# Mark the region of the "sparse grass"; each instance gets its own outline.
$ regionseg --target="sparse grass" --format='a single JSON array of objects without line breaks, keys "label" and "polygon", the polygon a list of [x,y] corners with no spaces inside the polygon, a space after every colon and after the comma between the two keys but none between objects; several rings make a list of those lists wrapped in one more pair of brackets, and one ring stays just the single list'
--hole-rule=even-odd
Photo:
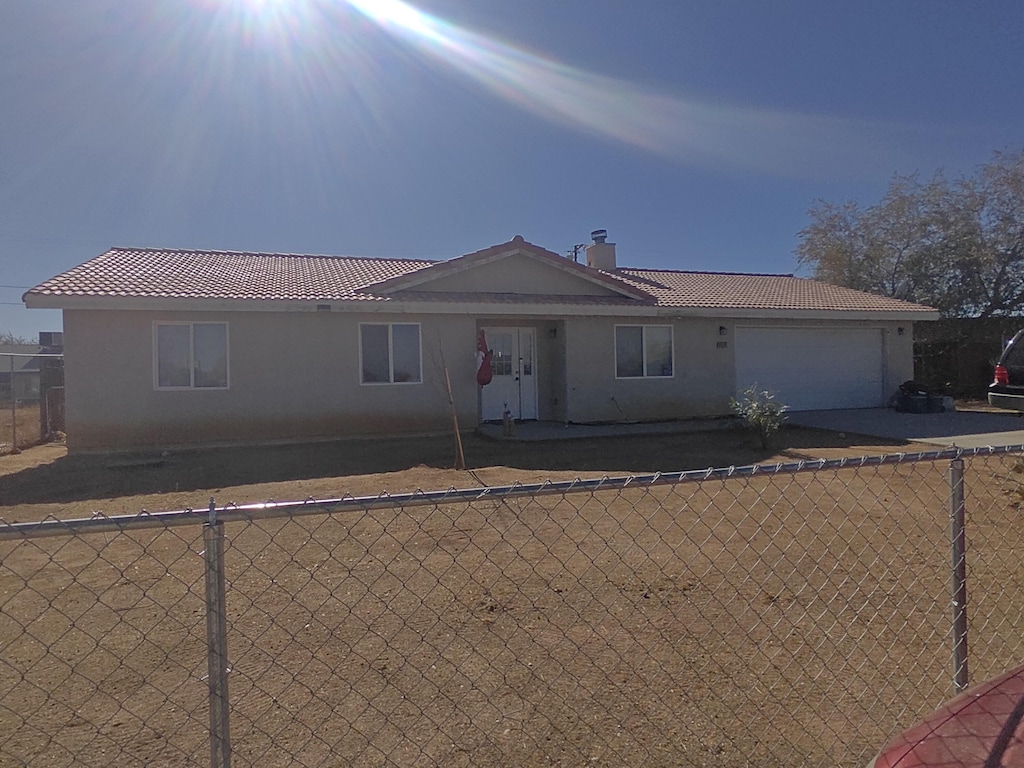
[{"label": "sparse grass", "polygon": [[11,453],[16,443],[19,450],[41,443],[40,416],[39,403],[19,404],[12,413],[11,402],[0,403],[0,454]]}]

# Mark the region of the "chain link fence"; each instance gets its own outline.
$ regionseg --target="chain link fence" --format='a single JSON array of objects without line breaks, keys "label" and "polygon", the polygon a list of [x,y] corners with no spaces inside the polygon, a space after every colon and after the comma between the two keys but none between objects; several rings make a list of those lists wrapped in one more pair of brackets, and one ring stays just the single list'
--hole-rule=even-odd
[{"label": "chain link fence", "polygon": [[1024,656],[1021,446],[1009,449],[934,453],[527,486],[225,507],[123,517],[0,525],[0,765],[62,766],[552,766],[862,766],[885,741],[963,687],[1010,667]]},{"label": "chain link fence", "polygon": [[[39,347],[31,352],[13,352],[0,349],[0,455],[16,452],[44,441],[62,439],[65,426],[63,376],[63,354],[46,352],[47,347]],[[14,348],[31,349],[34,345],[18,345]]]}]

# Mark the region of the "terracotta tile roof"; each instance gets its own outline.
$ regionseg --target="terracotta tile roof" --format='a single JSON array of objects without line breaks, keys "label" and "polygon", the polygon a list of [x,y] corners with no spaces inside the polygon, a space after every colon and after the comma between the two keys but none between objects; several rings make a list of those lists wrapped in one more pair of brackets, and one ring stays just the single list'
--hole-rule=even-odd
[{"label": "terracotta tile roof", "polygon": [[356,293],[362,287],[424,268],[435,262],[420,260],[347,257],[218,251],[113,248],[105,253],[32,289],[27,295],[217,299],[297,300],[318,301],[354,299],[373,300],[375,295]]},{"label": "terracotta tile roof", "polygon": [[619,268],[614,274],[654,295],[659,306],[687,308],[801,310],[889,311],[935,313],[932,308],[904,301],[789,275],[721,273],[628,269]]},{"label": "terracotta tile roof", "polygon": [[[575,306],[658,306],[668,308],[783,311],[914,312],[935,314],[928,307],[787,275],[768,275],[650,270],[623,268],[607,273],[572,263],[572,270],[592,273],[599,283],[623,285],[623,296],[570,296],[481,293],[466,294],[418,290],[424,279],[403,280],[436,264],[446,274],[452,262],[404,259],[195,250],[115,248],[28,291],[25,297],[56,298],[50,306],[60,306],[60,299],[66,297],[244,300],[325,302],[330,301],[408,301],[442,303],[546,304]],[[562,258],[519,239],[461,258],[470,264],[505,246],[534,248],[545,258]],[[408,288],[392,290],[396,284]]]}]

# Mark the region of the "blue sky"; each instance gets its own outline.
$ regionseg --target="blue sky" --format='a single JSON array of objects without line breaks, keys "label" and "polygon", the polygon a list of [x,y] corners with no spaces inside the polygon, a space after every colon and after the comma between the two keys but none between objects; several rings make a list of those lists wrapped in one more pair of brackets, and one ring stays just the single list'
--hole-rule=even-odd
[{"label": "blue sky", "polygon": [[894,173],[969,175],[996,150],[1019,151],[1024,142],[1024,5],[1018,2],[674,0],[426,0],[413,4],[379,0],[0,0],[0,329],[26,336],[60,327],[59,312],[23,309],[19,296],[27,288],[115,246],[207,248],[445,259],[505,241],[516,234],[561,254],[606,227],[624,266],[721,271],[794,272],[797,236],[815,199],[877,201]]}]

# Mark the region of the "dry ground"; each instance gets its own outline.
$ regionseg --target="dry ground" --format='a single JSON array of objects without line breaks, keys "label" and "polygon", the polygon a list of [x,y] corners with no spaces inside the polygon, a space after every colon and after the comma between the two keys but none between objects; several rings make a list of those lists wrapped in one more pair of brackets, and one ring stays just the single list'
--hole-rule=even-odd
[{"label": "dry ground", "polygon": [[876,438],[785,426],[766,451],[748,431],[737,429],[696,433],[542,442],[503,442],[468,434],[464,439],[466,471],[454,471],[454,443],[449,436],[327,442],[314,444],[221,448],[120,456],[68,455],[61,444],[41,444],[16,455],[0,456],[0,516],[11,522],[51,515],[63,518],[88,516],[96,512],[112,514],[205,507],[213,495],[219,504],[364,495],[537,481],[664,472],[898,452],[920,448]]},{"label": "dry ground", "polygon": [[[236,765],[617,766],[862,765],[897,723],[905,724],[948,692],[948,573],[945,464],[899,466],[502,502],[498,500],[227,525],[232,718]],[[175,765],[205,761],[205,633],[200,529],[184,528],[0,546],[0,767],[29,755],[49,765]],[[212,450],[128,457],[66,456],[61,446],[46,445],[0,459],[0,505],[8,521],[204,507],[212,494],[219,503],[401,492],[901,452],[908,446],[787,427],[767,452],[745,431],[522,444],[466,439],[467,471],[452,470],[453,445],[445,438]],[[976,481],[978,583],[972,622],[1018,639],[1023,629],[998,611],[1019,597],[1021,534],[1003,524],[1004,497],[980,498]],[[1003,479],[1005,465],[978,466],[974,474]],[[979,675],[1000,662],[979,655]],[[1001,645],[991,640],[982,651],[998,658]]]}]

